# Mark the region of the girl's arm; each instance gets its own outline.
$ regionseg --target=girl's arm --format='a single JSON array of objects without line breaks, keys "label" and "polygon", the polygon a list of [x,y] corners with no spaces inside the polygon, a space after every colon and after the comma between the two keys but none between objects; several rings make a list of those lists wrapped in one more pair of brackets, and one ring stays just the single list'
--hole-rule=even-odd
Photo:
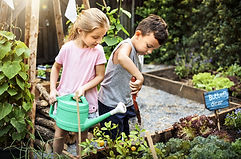
[{"label": "girl's arm", "polygon": [[96,87],[99,83],[101,83],[104,78],[105,70],[105,64],[99,64],[101,65],[96,65],[95,68],[96,75],[95,78],[90,81],[84,85],[79,88],[76,92],[77,95],[78,93],[78,96],[84,95],[84,93],[92,88]]},{"label": "girl's arm", "polygon": [[131,82],[130,80],[130,87],[132,91],[131,95],[132,94],[137,94],[141,88],[144,81],[144,78],[142,74],[130,58],[129,56],[131,52],[131,46],[127,43],[123,43],[115,53],[114,58],[113,60],[118,63],[125,69],[133,76],[136,77],[136,81],[135,82]]},{"label": "girl's arm", "polygon": [[57,81],[59,77],[59,73],[61,68],[62,68],[62,65],[56,62],[55,62],[53,66],[52,67],[50,77],[50,98],[49,102],[52,103],[55,101],[56,101],[57,90],[56,89]]}]

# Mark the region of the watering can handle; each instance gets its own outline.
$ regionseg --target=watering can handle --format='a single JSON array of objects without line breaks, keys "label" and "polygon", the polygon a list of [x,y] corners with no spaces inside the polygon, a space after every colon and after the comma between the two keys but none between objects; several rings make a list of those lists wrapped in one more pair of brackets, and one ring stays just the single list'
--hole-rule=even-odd
[{"label": "watering can handle", "polygon": [[49,116],[54,119],[55,119],[55,114],[53,114],[54,109],[54,105],[55,105],[57,101],[54,102],[50,105]]},{"label": "watering can handle", "polygon": [[[88,103],[88,102],[84,96],[80,96],[80,98],[79,102],[84,103]],[[71,94],[73,100],[74,99],[75,101],[75,94]]]}]

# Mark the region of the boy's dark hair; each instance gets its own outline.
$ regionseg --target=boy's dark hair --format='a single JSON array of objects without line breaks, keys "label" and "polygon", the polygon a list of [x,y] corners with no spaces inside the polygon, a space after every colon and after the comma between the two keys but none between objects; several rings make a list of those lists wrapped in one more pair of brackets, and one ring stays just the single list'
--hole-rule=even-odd
[{"label": "boy's dark hair", "polygon": [[147,35],[148,34],[153,32],[154,33],[154,37],[159,41],[157,42],[161,45],[164,44],[168,37],[167,23],[166,25],[166,23],[160,16],[154,15],[153,14],[149,16],[141,21],[138,25],[136,29],[141,31],[143,36]]}]

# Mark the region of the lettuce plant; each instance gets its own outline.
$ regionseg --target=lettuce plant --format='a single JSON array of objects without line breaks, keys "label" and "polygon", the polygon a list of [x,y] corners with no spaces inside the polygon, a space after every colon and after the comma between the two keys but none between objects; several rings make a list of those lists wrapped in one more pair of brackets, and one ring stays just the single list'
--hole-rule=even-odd
[{"label": "lettuce plant", "polygon": [[216,130],[216,126],[214,122],[208,117],[204,115],[200,116],[196,115],[192,115],[180,119],[179,122],[174,123],[173,126],[176,130],[177,128],[177,137],[179,138],[191,140],[195,138],[197,136],[201,136],[206,137],[215,132]]},{"label": "lettuce plant", "polygon": [[204,72],[206,73],[200,73],[196,75],[193,76],[192,82],[195,88],[205,89],[207,91],[217,90],[225,88],[231,88],[235,84],[226,77],[221,77],[217,75],[218,76],[212,75],[211,74],[211,73]]}]

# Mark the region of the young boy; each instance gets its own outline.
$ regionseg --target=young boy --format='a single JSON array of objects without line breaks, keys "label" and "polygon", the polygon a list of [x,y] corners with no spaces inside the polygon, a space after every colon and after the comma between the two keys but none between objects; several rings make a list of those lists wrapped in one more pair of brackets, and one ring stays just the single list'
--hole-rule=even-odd
[{"label": "young boy", "polygon": [[[127,107],[127,112],[124,114],[118,114],[111,116],[100,123],[102,128],[105,122],[111,121],[113,123],[118,124],[118,128],[111,131],[111,135],[107,131],[106,133],[110,135],[113,140],[118,136],[119,136],[121,132],[125,132],[126,135],[129,135],[129,127],[128,120],[136,115],[135,112],[132,99],[132,94],[137,94],[140,90],[143,84],[144,78],[141,72],[141,65],[139,61],[138,55],[144,55],[151,54],[153,50],[158,48],[165,42],[168,37],[167,25],[164,20],[160,17],[156,15],[151,15],[141,21],[137,27],[134,35],[131,39],[129,38],[120,42],[117,46],[113,51],[109,59],[106,70],[105,76],[100,89],[98,96],[99,114],[101,115],[105,113],[110,111],[116,107],[119,102],[123,102]],[[130,82],[132,75],[136,78],[135,82]]]}]

